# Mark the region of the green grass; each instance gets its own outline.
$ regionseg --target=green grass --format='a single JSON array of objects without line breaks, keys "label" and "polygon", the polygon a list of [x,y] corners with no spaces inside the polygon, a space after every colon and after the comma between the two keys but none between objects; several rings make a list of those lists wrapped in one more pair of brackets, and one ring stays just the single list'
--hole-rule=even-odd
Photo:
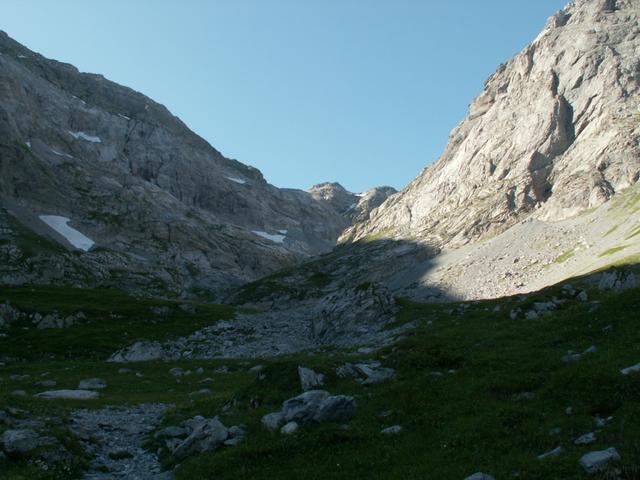
[{"label": "green grass", "polygon": [[[640,375],[621,376],[620,369],[640,362],[639,289],[613,294],[589,289],[590,302],[568,301],[550,316],[532,320],[510,320],[509,311],[517,306],[525,310],[534,302],[562,295],[558,286],[531,296],[469,303],[463,314],[459,304],[425,305],[402,300],[397,322],[419,321],[419,327],[396,344],[368,357],[337,351],[308,355],[303,354],[245,362],[241,360],[201,360],[131,364],[132,373],[118,374],[120,366],[103,362],[104,355],[88,356],[90,348],[104,349],[103,340],[87,334],[80,346],[73,328],[57,332],[67,338],[75,355],[50,359],[24,352],[32,360],[0,367],[0,404],[29,409],[38,415],[64,417],[76,407],[162,402],[175,404],[164,419],[167,426],[197,414],[208,416],[219,415],[225,425],[246,424],[248,435],[244,444],[189,458],[177,466],[176,479],[396,479],[460,479],[480,470],[499,478],[512,478],[514,472],[527,479],[585,479],[577,460],[586,452],[616,446],[627,468],[640,465]],[[114,292],[37,290],[22,288],[2,289],[1,294],[23,308],[71,310],[80,307],[91,318],[115,312],[123,316],[112,325],[113,344],[128,343],[121,335],[130,329],[155,337],[172,336],[180,329],[171,321],[149,325],[148,307],[159,303],[153,299],[136,299]],[[296,370],[299,364],[327,374],[327,391],[356,396],[358,415],[347,426],[336,424],[307,424],[292,438],[268,432],[260,424],[261,415],[279,409],[282,401],[300,393]],[[101,376],[109,385],[99,400],[91,402],[46,401],[31,397],[42,388],[32,384],[46,372],[46,378],[56,378],[59,388],[73,388],[83,378]],[[335,376],[335,368],[347,361],[372,357],[397,370],[397,379],[369,387]],[[0,464],[0,478],[58,478],[25,463]],[[614,417],[597,435],[597,442],[587,447],[573,446],[573,438],[595,429],[594,416]],[[196,322],[200,311],[210,321],[231,314],[222,307],[197,305],[187,322]],[[599,350],[570,365],[560,361],[567,350],[581,351],[594,344]],[[15,335],[29,335],[33,344],[48,344],[51,331],[39,331],[27,326]],[[167,373],[174,366],[192,370],[202,366],[206,373],[176,379]],[[560,445],[566,450],[560,457],[541,461],[536,456]],[[403,433],[392,437],[381,435],[379,430],[394,424],[403,425]],[[204,386],[213,390],[213,397],[199,398],[188,395]],[[258,362],[265,366],[261,376],[248,370]],[[166,466],[176,466],[176,460],[165,454],[162,459]],[[28,397],[12,397],[9,391],[24,389]],[[532,400],[515,400],[523,392],[535,393]],[[213,373],[215,367],[227,365],[230,373]],[[12,374],[31,375],[26,380],[10,380]],[[222,406],[235,399],[235,407],[225,413]],[[198,383],[204,377],[214,377],[211,386]],[[557,436],[549,433],[554,427],[562,430]],[[154,450],[162,445],[152,440]],[[571,405],[573,415],[564,412]]]},{"label": "green grass", "polygon": [[640,235],[640,225],[639,225],[635,227],[634,227],[625,238],[625,240],[628,240],[635,237],[635,236]]},{"label": "green grass", "polygon": [[615,232],[619,227],[619,225],[615,225],[609,229],[603,236],[604,237],[606,237]]},{"label": "green grass", "polygon": [[555,263],[560,264],[565,262],[575,255],[575,251],[576,251],[575,247],[574,247],[555,258]]},{"label": "green grass", "polygon": [[[163,340],[188,334],[198,329],[222,319],[232,318],[235,310],[229,306],[137,298],[115,290],[101,289],[77,289],[61,286],[0,286],[0,302],[8,301],[22,312],[45,314],[55,312],[63,316],[81,311],[86,315],[87,319],[68,329],[56,329],[38,330],[27,320],[13,324],[8,336],[0,339],[0,351],[3,356],[24,358],[34,360],[46,358],[87,359],[105,359],[113,352],[140,339]],[[167,315],[156,315],[151,311],[151,307],[168,307],[171,313]],[[184,310],[182,306],[189,306],[194,312]]]},{"label": "green grass", "polygon": [[628,248],[629,245],[621,245],[619,246],[613,247],[606,250],[602,252],[598,255],[598,257],[602,257],[612,255],[627,248]]}]

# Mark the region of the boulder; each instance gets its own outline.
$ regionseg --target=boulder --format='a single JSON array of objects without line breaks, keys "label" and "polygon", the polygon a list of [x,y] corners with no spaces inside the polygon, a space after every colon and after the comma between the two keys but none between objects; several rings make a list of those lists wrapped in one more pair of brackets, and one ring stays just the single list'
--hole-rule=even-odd
[{"label": "boulder", "polygon": [[574,440],[574,444],[577,445],[586,445],[592,443],[596,441],[596,437],[594,433],[593,432],[589,432],[580,436]]},{"label": "boulder", "polygon": [[403,429],[403,427],[399,425],[394,425],[381,430],[381,434],[390,435],[399,434]]},{"label": "boulder", "polygon": [[0,443],[8,456],[23,456],[36,449],[43,444],[42,438],[34,431],[30,429],[17,429],[15,430],[8,430],[4,432],[0,438]]},{"label": "boulder", "polygon": [[302,389],[306,391],[310,390],[316,387],[324,384],[324,375],[313,370],[305,367],[298,366],[298,373]]},{"label": "boulder", "polygon": [[59,399],[82,400],[87,400],[96,399],[99,397],[99,393],[95,391],[91,390],[79,390],[64,389],[60,390],[52,390],[39,393],[34,396],[39,398],[50,399]]},{"label": "boulder", "polygon": [[627,375],[631,373],[633,373],[640,372],[640,363],[637,364],[626,368],[621,369],[620,371],[623,375]]},{"label": "boulder", "polygon": [[283,404],[282,412],[284,415],[284,419],[288,422],[293,420],[303,422],[314,419],[324,401],[330,396],[328,392],[321,390],[310,390],[296,397],[286,400]]},{"label": "boulder", "polygon": [[296,433],[299,428],[298,422],[292,421],[284,425],[280,430],[281,433],[285,435],[290,435]]},{"label": "boulder", "polygon": [[327,397],[321,404],[319,408],[313,417],[313,420],[319,422],[343,422],[351,420],[355,416],[357,407],[354,397],[341,395]]},{"label": "boulder", "polygon": [[541,460],[549,458],[556,457],[560,456],[563,452],[564,451],[562,447],[558,447],[554,449],[553,449],[538,456],[538,459]]},{"label": "boulder", "polygon": [[79,382],[78,389],[83,390],[98,390],[106,388],[107,384],[105,380],[98,378],[92,378],[88,379],[84,379]]},{"label": "boulder", "polygon": [[195,454],[211,451],[215,450],[227,440],[229,433],[227,428],[216,418],[206,420],[198,425],[188,437],[177,446],[173,452],[174,456],[179,459],[183,459]]},{"label": "boulder", "polygon": [[583,455],[579,461],[580,464],[588,474],[594,474],[606,469],[610,462],[620,460],[620,456],[615,448],[610,448],[600,451],[594,451]]},{"label": "boulder", "polygon": [[285,418],[283,412],[275,412],[264,415],[261,420],[262,424],[268,429],[272,431],[278,428],[285,422]]},{"label": "boulder", "polygon": [[495,480],[495,478],[491,475],[480,472],[477,472],[465,478],[465,480]]}]

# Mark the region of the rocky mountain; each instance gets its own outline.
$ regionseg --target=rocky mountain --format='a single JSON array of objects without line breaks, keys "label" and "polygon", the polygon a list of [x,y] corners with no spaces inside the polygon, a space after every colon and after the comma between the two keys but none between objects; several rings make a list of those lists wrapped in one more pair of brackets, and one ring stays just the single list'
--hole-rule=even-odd
[{"label": "rocky mountain", "polygon": [[636,263],[640,257],[639,232],[640,178],[640,0],[582,0],[573,2],[550,18],[538,37],[487,80],[482,94],[470,105],[468,116],[454,129],[442,157],[400,192],[391,196],[361,221],[348,228],[340,238],[341,247],[303,267],[252,288],[252,299],[282,309],[283,298],[295,298],[313,277],[326,279],[315,295],[319,298],[360,285],[379,284],[394,294],[419,300],[442,301],[490,298],[535,291],[568,278],[583,275],[615,264]]},{"label": "rocky mountain", "polygon": [[532,216],[543,221],[562,220],[603,204],[617,192],[637,182],[640,176],[639,120],[640,49],[639,2],[635,0],[577,0],[550,18],[541,34],[521,52],[499,68],[485,83],[484,90],[470,105],[468,115],[451,134],[447,147],[439,160],[427,168],[398,195],[391,198],[366,222],[353,227],[343,235],[343,241],[351,241],[382,232],[389,238],[411,238],[429,239],[440,246],[458,246],[502,232],[522,219]]},{"label": "rocky mountain", "polygon": [[[258,170],[224,156],[191,131],[164,107],[141,94],[112,82],[99,75],[80,73],[74,66],[47,59],[0,33],[0,272],[0,281],[7,283],[41,282],[107,286],[114,285],[134,291],[170,292],[187,295],[205,291],[219,291],[297,263],[303,258],[330,250],[343,229],[352,221],[352,215],[312,193],[291,189],[279,189],[267,183]],[[358,216],[366,215],[375,202],[354,209]]]},{"label": "rocky mountain", "polygon": [[347,218],[353,223],[362,222],[368,219],[372,211],[383,203],[388,198],[397,192],[393,187],[387,186],[376,187],[365,192],[361,193],[353,193],[346,190],[343,186],[338,183],[323,183],[312,186],[309,192],[316,200],[327,203],[335,210]]}]

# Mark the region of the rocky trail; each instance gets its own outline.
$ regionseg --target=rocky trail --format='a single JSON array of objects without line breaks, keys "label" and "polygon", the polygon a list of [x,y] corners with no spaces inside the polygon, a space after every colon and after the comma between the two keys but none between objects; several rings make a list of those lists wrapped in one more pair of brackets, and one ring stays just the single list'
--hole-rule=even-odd
[{"label": "rocky trail", "polygon": [[84,478],[88,480],[123,478],[130,480],[168,480],[174,477],[169,472],[162,473],[158,457],[144,448],[147,434],[158,425],[167,406],[162,404],[143,404],[133,407],[108,407],[98,410],[83,409],[74,411],[71,416],[71,430],[79,437],[84,448],[93,458],[89,469]]}]

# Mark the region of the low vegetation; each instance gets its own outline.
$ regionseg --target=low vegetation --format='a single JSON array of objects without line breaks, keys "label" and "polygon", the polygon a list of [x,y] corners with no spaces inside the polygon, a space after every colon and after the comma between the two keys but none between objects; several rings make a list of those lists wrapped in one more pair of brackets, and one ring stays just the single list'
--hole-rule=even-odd
[{"label": "low vegetation", "polygon": [[[0,367],[0,409],[10,407],[32,411],[33,415],[65,418],[72,409],[159,402],[173,405],[163,421],[170,426],[195,415],[218,416],[227,425],[246,424],[248,438],[239,445],[192,457],[179,464],[167,453],[161,458],[166,468],[174,468],[177,479],[274,479],[432,478],[460,479],[480,470],[499,478],[572,479],[585,478],[577,460],[586,452],[616,446],[628,472],[640,465],[640,375],[622,375],[619,370],[640,362],[639,288],[617,293],[587,289],[589,301],[568,300],[549,315],[530,320],[510,318],[512,309],[525,311],[535,303],[564,295],[560,285],[530,296],[461,304],[425,305],[404,301],[397,322],[419,321],[419,327],[395,345],[369,355],[340,351],[254,360],[192,360],[130,364],[131,373],[118,373],[123,366],[104,362],[110,352],[138,338],[170,338],[234,314],[230,307],[196,304],[184,312],[179,303],[135,298],[113,291],[56,289],[51,287],[3,287],[0,298],[26,311],[86,312],[87,322],[64,330],[38,330],[24,323],[0,340],[2,354],[22,359]],[[269,432],[259,423],[263,414],[279,409],[281,401],[301,393],[296,369],[300,364],[325,374],[327,391],[355,396],[359,405],[356,418],[348,424],[305,424],[293,437]],[[75,388],[81,379],[98,376],[109,383],[98,401],[45,401],[32,396],[43,389],[33,384],[41,378],[56,379],[59,388]],[[366,387],[349,378],[339,378],[334,370],[345,362],[373,357],[397,371],[396,379]],[[35,463],[0,461],[0,479],[60,478],[60,472],[46,471]],[[65,478],[78,478],[87,461],[64,429],[57,433],[76,454],[74,462],[66,466]],[[562,361],[568,350],[582,352],[592,345],[598,349],[569,364]],[[572,440],[587,432],[596,432],[597,441],[590,446],[575,446]],[[210,397],[189,395],[202,388],[202,377],[212,377]],[[177,378],[168,373],[174,367],[201,373]],[[561,456],[540,460],[537,456],[561,445]],[[398,424],[404,428],[398,435],[383,435],[381,429]],[[150,313],[150,307],[169,307],[171,313],[163,317]],[[163,445],[149,436],[149,447],[155,449]],[[28,395],[17,397],[10,392],[23,389]],[[250,369],[258,364],[265,366],[260,372]]]}]

